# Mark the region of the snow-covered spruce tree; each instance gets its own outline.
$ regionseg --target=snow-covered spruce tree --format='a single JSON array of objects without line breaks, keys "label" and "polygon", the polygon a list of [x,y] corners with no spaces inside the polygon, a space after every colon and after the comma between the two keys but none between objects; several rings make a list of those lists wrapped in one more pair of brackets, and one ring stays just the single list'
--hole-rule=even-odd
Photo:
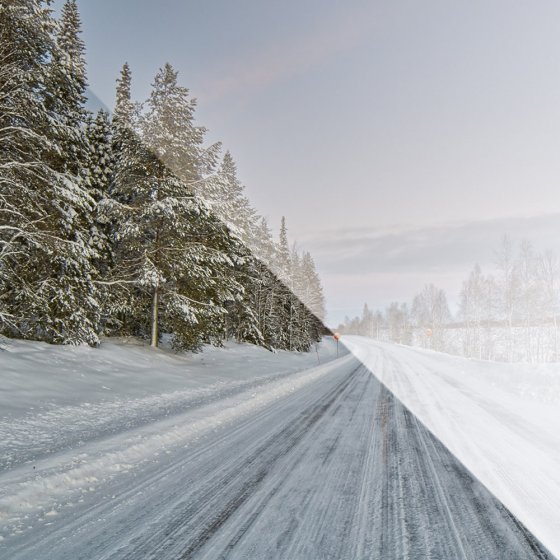
[{"label": "snow-covered spruce tree", "polygon": [[325,300],[323,292],[322,284],[313,259],[309,252],[304,252],[302,257],[301,266],[304,285],[302,291],[298,294],[301,300],[307,308],[317,319],[316,323],[321,327],[325,318]]},{"label": "snow-covered spruce tree", "polygon": [[[121,165],[122,161],[121,153],[125,143],[129,141],[135,133],[133,120],[135,108],[131,98],[132,75],[129,64],[125,62],[121,70],[120,76],[117,81],[115,107],[112,122],[112,149],[115,160],[115,173],[117,173]],[[117,175],[115,174],[114,180],[117,181]]]},{"label": "snow-covered spruce tree", "polygon": [[70,171],[76,176],[80,176],[85,166],[87,155],[87,143],[84,126],[88,114],[85,106],[87,81],[86,77],[85,46],[81,36],[81,24],[77,6],[75,0],[67,0],[62,8],[60,19],[56,24],[54,49],[47,69],[46,100],[47,109],[58,117],[51,133],[58,141],[58,150],[52,154],[53,159],[58,158],[56,165],[66,171]]},{"label": "snow-covered spruce tree", "polygon": [[291,255],[287,235],[287,229],[284,215],[281,220],[281,225],[278,242],[276,247],[275,264],[275,271],[280,281],[279,285],[276,288],[276,300],[275,304],[277,308],[278,322],[277,343],[278,347],[293,350],[293,320],[295,300],[295,296],[293,292],[293,284],[291,260]]},{"label": "snow-covered spruce tree", "polygon": [[125,63],[117,80],[116,101],[111,124],[111,145],[112,167],[108,190],[104,192],[97,206],[97,219],[104,225],[108,238],[111,266],[109,271],[101,285],[103,290],[102,329],[107,334],[120,335],[148,336],[150,305],[147,301],[143,290],[139,287],[134,269],[128,270],[129,261],[126,254],[130,235],[122,235],[126,231],[123,210],[133,208],[134,203],[138,204],[138,185],[144,184],[147,179],[147,169],[145,165],[147,151],[138,133],[138,119],[139,107],[131,100],[131,91],[132,77],[129,65]]},{"label": "snow-covered spruce tree", "polygon": [[[318,340],[323,330],[322,311],[323,302],[322,289],[311,258],[308,254],[300,256],[295,249],[290,251],[285,220],[282,220],[279,241],[275,244],[265,219],[261,219],[253,227],[249,245],[257,262],[254,267],[255,288],[251,292],[252,305],[256,315],[259,327],[267,346],[273,348],[305,351],[309,349],[312,343]],[[316,309],[310,308],[312,303]]]},{"label": "snow-covered spruce tree", "polygon": [[286,218],[282,215],[278,244],[277,243],[276,260],[277,272],[279,277],[289,283],[291,282],[291,256],[287,234]]},{"label": "snow-covered spruce tree", "polygon": [[322,284],[313,259],[309,252],[304,252],[301,263],[302,274],[304,279],[304,287],[299,296],[311,316],[310,318],[309,335],[313,341],[319,341],[324,331],[324,322],[326,314],[325,305],[325,301]]},{"label": "snow-covered spruce tree", "polygon": [[298,295],[303,291],[304,283],[301,267],[301,258],[294,244],[292,250],[291,259],[291,291],[294,296],[292,300],[291,325],[290,329],[291,335],[291,345],[292,349],[300,351],[305,351],[309,349],[310,343],[308,331],[310,316]]},{"label": "snow-covered spruce tree", "polygon": [[113,171],[112,137],[110,117],[107,111],[100,109],[94,119],[89,120],[86,131],[88,151],[87,157],[86,168],[88,179],[89,192],[96,203],[107,197],[112,179]]},{"label": "snow-covered spruce tree", "polygon": [[[104,110],[100,110],[94,119],[89,120],[86,132],[88,152],[83,174],[86,178],[88,191],[95,203],[90,232],[89,244],[94,254],[93,259],[93,264],[97,274],[95,278],[100,279],[107,277],[111,269],[113,262],[112,247],[110,240],[112,232],[111,224],[107,222],[99,212],[99,203],[110,196],[110,188],[113,176],[114,164],[112,145],[112,135],[111,124],[108,112]],[[97,282],[98,299],[103,300],[107,298],[107,285]]]},{"label": "snow-covered spruce tree", "polygon": [[[211,182],[214,187],[211,191],[211,207],[218,217],[226,223],[229,229],[239,237],[246,245],[251,246],[252,232],[257,220],[257,215],[244,193],[244,188],[237,176],[237,169],[231,153],[227,151],[224,156],[215,180]],[[207,201],[208,197],[199,189],[198,193]]]},{"label": "snow-covered spruce tree", "polygon": [[55,25],[47,3],[33,0],[16,0],[0,3],[0,63],[4,69],[9,67],[9,75],[0,87],[10,93],[3,98],[0,112],[2,143],[0,171],[1,197],[2,272],[1,297],[8,321],[1,325],[5,334],[60,343],[97,343],[97,303],[93,295],[89,258],[82,234],[82,217],[92,210],[92,202],[74,171],[66,166],[66,147],[78,137],[79,119],[69,122],[66,106],[56,99],[54,73],[55,64],[65,59],[55,36]]},{"label": "snow-covered spruce tree", "polygon": [[265,218],[261,218],[256,224],[253,230],[253,236],[250,244],[255,261],[253,267],[255,282],[254,290],[250,294],[252,305],[255,310],[259,330],[262,334],[266,346],[273,348],[279,347],[278,336],[280,329],[280,318],[277,303],[278,299],[277,295],[282,287],[277,277],[272,271],[272,265],[275,261],[276,249],[270,229]]},{"label": "snow-covered spruce tree", "polygon": [[217,218],[225,224],[235,241],[229,249],[233,264],[232,273],[237,282],[243,286],[243,295],[227,304],[227,315],[225,319],[225,337],[261,345],[265,344],[258,322],[258,311],[255,305],[255,295],[259,288],[259,262],[250,250],[255,235],[256,213],[250,204],[244,193],[244,188],[237,176],[236,165],[230,153],[226,152],[218,171],[199,187],[196,191],[210,207]]},{"label": "snow-covered spruce tree", "polygon": [[318,339],[317,330],[317,319],[301,299],[304,292],[305,280],[303,276],[301,258],[295,249],[290,251],[287,234],[286,219],[282,217],[279,239],[276,249],[276,272],[280,280],[280,284],[277,289],[277,303],[280,328],[278,332],[280,347],[292,350],[307,351],[310,347],[311,343]]},{"label": "snow-covered spruce tree", "polygon": [[291,261],[293,281],[293,289],[295,296],[293,320],[296,333],[296,339],[295,348],[302,351],[308,351],[312,343],[319,341],[323,330],[324,300],[322,293],[322,287],[312,259],[309,253],[305,252],[300,256],[294,247]]},{"label": "snow-covered spruce tree", "polygon": [[[88,113],[85,107],[87,82],[86,78],[85,47],[81,37],[81,23],[75,0],[68,0],[62,7],[61,16],[55,27],[55,38],[51,60],[47,67],[45,104],[51,116],[50,126],[47,132],[56,146],[48,155],[51,166],[63,176],[66,184],[71,190],[72,200],[59,199],[60,207],[63,214],[59,227],[60,232],[70,243],[73,248],[72,254],[59,260],[60,269],[56,274],[56,284],[52,292],[50,310],[54,320],[63,323],[76,338],[72,342],[82,342],[81,328],[86,324],[91,331],[86,341],[96,344],[99,327],[100,312],[94,280],[98,275],[93,264],[100,259],[95,243],[95,227],[94,220],[95,202],[89,192],[87,166],[89,153],[86,132]],[[52,263],[47,262],[45,271],[53,270]]]},{"label": "snow-covered spruce tree", "polygon": [[[109,205],[115,229],[116,264],[112,281],[118,284],[130,286],[135,292],[137,303],[132,311],[133,316],[150,308],[149,316],[144,315],[145,324],[149,322],[151,345],[158,346],[161,330],[172,333],[175,347],[196,349],[206,342],[220,343],[224,328],[225,304],[241,296],[242,288],[230,274],[233,264],[229,253],[234,240],[224,224],[215,218],[207,205],[194,195],[194,186],[203,183],[213,157],[203,146],[204,129],[194,126],[194,100],[188,98],[188,90],[178,85],[176,73],[168,63],[156,76],[152,92],[136,125],[137,141],[128,133],[122,137],[117,133],[116,142],[123,142],[117,159],[113,200]],[[117,127],[120,116],[116,113]]]}]

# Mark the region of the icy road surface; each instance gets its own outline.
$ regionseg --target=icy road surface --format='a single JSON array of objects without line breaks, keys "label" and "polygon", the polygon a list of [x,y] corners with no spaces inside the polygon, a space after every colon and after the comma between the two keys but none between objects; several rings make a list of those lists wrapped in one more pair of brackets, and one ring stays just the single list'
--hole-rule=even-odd
[{"label": "icy road surface", "polygon": [[380,343],[360,337],[345,337],[345,343],[354,353],[423,424],[556,556],[560,558],[560,364],[508,364],[466,359],[409,347]]},{"label": "icy road surface", "polygon": [[255,386],[235,385],[236,391],[209,388],[200,402],[185,401],[182,410],[175,408],[158,416],[153,408],[148,419],[129,428],[121,423],[119,433],[109,434],[102,423],[76,445],[71,438],[53,454],[39,447],[35,461],[18,462],[17,457],[0,473],[0,557],[18,560],[243,558],[292,560],[376,558],[391,559],[511,559],[550,558],[546,550],[355,357],[348,355],[317,367],[263,378]]}]

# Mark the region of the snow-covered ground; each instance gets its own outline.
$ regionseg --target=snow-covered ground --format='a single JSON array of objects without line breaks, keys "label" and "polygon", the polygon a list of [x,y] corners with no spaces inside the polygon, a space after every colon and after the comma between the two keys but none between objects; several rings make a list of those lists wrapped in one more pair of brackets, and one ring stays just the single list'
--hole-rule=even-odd
[{"label": "snow-covered ground", "polygon": [[367,366],[383,384],[510,510],[554,554],[560,558],[560,365],[502,364],[466,359],[408,347],[376,342],[362,337],[345,336],[342,341],[354,355]]},{"label": "snow-covered ground", "polygon": [[11,467],[66,448],[79,446],[80,442],[134,428],[180,412],[186,408],[206,403],[271,381],[331,360],[336,356],[336,348],[331,340],[318,344],[317,352],[295,353],[283,351],[272,353],[252,345],[230,343],[224,348],[207,347],[201,354],[182,355],[166,350],[154,350],[136,341],[107,341],[99,348],[59,346],[20,341],[8,341],[0,352],[0,468]]},{"label": "snow-covered ground", "polygon": [[[0,473],[0,557],[15,560],[116,560],[196,558],[219,558],[315,560],[353,558],[551,558],[547,551],[353,355],[344,352],[336,361],[333,341],[324,341],[317,354],[274,354],[248,346],[232,345],[222,350],[211,349],[198,356],[179,356],[134,345],[107,343],[99,350],[54,347],[16,341],[0,355],[4,385],[0,391],[3,406],[1,456],[5,458]],[[390,353],[401,349],[373,347],[357,339],[349,342],[366,357],[381,356],[389,371],[408,371]]]},{"label": "snow-covered ground", "polygon": [[148,397],[156,393],[198,389],[212,385],[228,384],[306,369],[336,358],[336,347],[332,340],[326,339],[317,346],[318,352],[300,353],[283,351],[273,352],[248,344],[227,343],[224,348],[206,346],[203,352],[195,354],[178,354],[164,347],[156,350],[135,339],[106,339],[98,349],[85,346],[56,346],[43,343],[4,339],[0,345],[0,363],[2,378],[0,389],[0,406],[3,414],[19,416],[35,411],[56,407],[106,402],[121,398],[126,400]]},{"label": "snow-covered ground", "polygon": [[[165,350],[155,350],[133,341],[106,341],[98,350],[87,347],[63,347],[23,341],[7,341],[0,352],[0,540],[25,530],[33,520],[42,519],[44,524],[57,514],[61,506],[94,489],[102,480],[131,469],[234,418],[249,414],[324,373],[325,365],[337,356],[333,341],[325,340],[317,346],[317,351],[308,353],[270,352],[250,345],[230,343],[224,348],[207,347],[201,354],[181,355]],[[295,379],[296,372],[306,372]]]}]

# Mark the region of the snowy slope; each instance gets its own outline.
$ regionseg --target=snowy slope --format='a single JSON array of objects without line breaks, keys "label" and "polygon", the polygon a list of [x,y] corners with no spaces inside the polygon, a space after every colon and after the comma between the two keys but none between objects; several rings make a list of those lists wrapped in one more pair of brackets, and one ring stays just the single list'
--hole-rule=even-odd
[{"label": "snowy slope", "polygon": [[370,370],[464,464],[554,554],[560,556],[560,365],[545,365],[501,364],[465,359],[407,347],[376,342],[362,337],[345,336],[343,342]]}]

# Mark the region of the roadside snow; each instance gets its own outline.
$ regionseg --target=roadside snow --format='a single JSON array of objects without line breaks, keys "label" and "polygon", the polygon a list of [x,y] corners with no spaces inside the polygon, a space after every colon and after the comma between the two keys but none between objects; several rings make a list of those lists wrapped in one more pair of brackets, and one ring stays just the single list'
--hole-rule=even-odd
[{"label": "roadside snow", "polygon": [[[302,353],[282,351],[274,353],[249,344],[227,343],[224,348],[205,347],[203,352],[196,354],[177,354],[165,348],[155,350],[135,340],[108,339],[97,349],[84,346],[56,346],[38,342],[10,340],[0,349],[0,405],[3,415],[18,415],[43,407],[75,405],[105,401],[109,390],[112,397],[137,398],[170,391],[206,387],[209,383],[224,384],[253,378],[257,375],[268,376],[283,372],[303,370],[318,364],[317,352]],[[331,340],[325,339],[318,347],[321,364],[336,357],[336,348]]]},{"label": "roadside snow", "polygon": [[344,336],[343,343],[460,460],[554,555],[560,556],[560,364],[532,365],[494,363],[460,358],[434,352],[378,342],[355,336]]},{"label": "roadside snow", "polygon": [[[85,502],[87,496],[115,477],[133,470],[144,463],[158,461],[174,450],[235,419],[248,416],[330,372],[329,362],[337,356],[333,342],[326,340],[319,345],[317,353],[301,354],[285,352],[273,353],[248,345],[230,344],[224,349],[207,348],[204,353],[195,355],[177,355],[167,351],[154,351],[141,345],[107,342],[99,350],[82,347],[57,347],[39,343],[13,341],[0,354],[0,535],[6,537],[32,528],[34,521],[46,525],[62,509]],[[348,368],[355,360],[347,356]]]},{"label": "roadside snow", "polygon": [[100,348],[51,346],[43,343],[11,341],[4,351],[0,350],[0,469],[12,467],[70,447],[78,447],[85,441],[135,428],[252,387],[258,387],[268,382],[331,360],[337,355],[333,342],[326,340],[318,345],[318,352],[302,353],[279,352],[273,353],[251,345],[230,343],[224,348],[207,347],[201,354],[178,355],[166,350],[153,350],[141,344],[112,341],[105,342]]}]

